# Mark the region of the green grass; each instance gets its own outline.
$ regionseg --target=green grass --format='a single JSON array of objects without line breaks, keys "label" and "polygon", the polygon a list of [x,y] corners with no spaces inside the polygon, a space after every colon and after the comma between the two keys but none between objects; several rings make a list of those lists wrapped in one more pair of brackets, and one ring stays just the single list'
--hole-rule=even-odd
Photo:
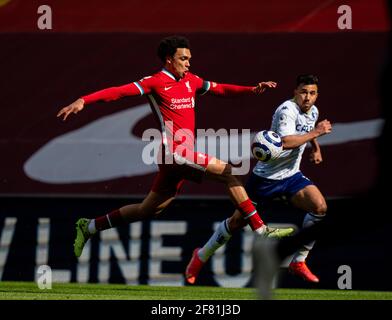
[{"label": "green grass", "polygon": [[[93,300],[199,300],[254,300],[258,298],[253,288],[233,288],[211,287],[194,286],[178,287],[171,287],[140,285],[135,286],[131,285],[111,284],[80,284],[74,283],[66,284],[54,283],[52,289],[39,289],[35,282],[0,282],[0,300]],[[278,300],[392,300],[392,292],[361,291],[347,290],[287,289],[274,289],[274,298]]]}]

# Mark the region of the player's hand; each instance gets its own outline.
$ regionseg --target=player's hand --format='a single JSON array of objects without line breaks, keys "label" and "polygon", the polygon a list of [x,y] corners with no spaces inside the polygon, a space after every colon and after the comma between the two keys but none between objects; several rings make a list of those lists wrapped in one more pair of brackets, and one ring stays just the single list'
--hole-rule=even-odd
[{"label": "player's hand", "polygon": [[319,136],[330,133],[332,130],[332,126],[330,122],[326,119],[317,124],[315,130],[318,132]]},{"label": "player's hand", "polygon": [[65,121],[70,114],[73,113],[75,114],[81,111],[84,107],[84,101],[83,99],[79,99],[74,102],[66,107],[63,108],[58,112],[57,117],[59,117],[63,116],[63,121]]},{"label": "player's hand", "polygon": [[259,94],[263,93],[267,88],[276,88],[277,84],[277,83],[272,81],[268,81],[266,82],[262,82],[258,83],[256,87],[253,89],[254,93]]},{"label": "player's hand", "polygon": [[323,161],[322,157],[321,152],[320,150],[315,150],[317,151],[312,151],[310,154],[310,162],[314,163],[315,164],[319,164]]}]

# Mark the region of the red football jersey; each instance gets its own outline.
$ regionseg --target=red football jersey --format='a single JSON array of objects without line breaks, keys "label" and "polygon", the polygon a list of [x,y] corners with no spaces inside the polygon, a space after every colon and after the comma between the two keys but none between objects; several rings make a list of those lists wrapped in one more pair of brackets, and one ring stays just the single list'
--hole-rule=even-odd
[{"label": "red football jersey", "polygon": [[203,94],[208,91],[210,87],[210,83],[189,72],[182,79],[177,79],[168,70],[164,69],[159,72],[151,76],[146,77],[134,83],[137,86],[141,93],[146,95],[154,113],[159,121],[162,131],[164,144],[175,147],[179,144],[193,148],[195,135],[195,97],[196,93]]},{"label": "red football jersey", "polygon": [[137,81],[122,86],[109,88],[98,91],[82,97],[86,105],[100,100],[109,101],[116,100],[122,97],[127,96],[146,95],[155,114],[160,124],[162,132],[162,139],[165,146],[169,151],[175,152],[178,144],[193,151],[195,135],[195,97],[196,93],[203,94],[208,91],[215,95],[222,96],[235,96],[253,93],[253,87],[227,84],[218,84],[214,82],[206,81],[195,75],[189,72],[181,79],[176,79],[173,74],[163,68],[161,71]]}]

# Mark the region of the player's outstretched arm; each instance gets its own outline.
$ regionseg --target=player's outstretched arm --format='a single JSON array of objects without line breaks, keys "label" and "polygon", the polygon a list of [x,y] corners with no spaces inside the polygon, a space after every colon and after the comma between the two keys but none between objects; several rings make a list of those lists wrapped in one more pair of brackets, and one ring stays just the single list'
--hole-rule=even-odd
[{"label": "player's outstretched arm", "polygon": [[107,102],[116,100],[126,96],[135,96],[150,92],[149,89],[148,82],[143,92],[135,83],[128,84],[116,87],[112,87],[91,93],[80,98],[68,106],[61,109],[57,116],[58,117],[63,116],[63,122],[72,113],[76,114],[83,109],[85,104],[89,104],[94,103],[99,101],[103,101]]},{"label": "player's outstretched arm", "polygon": [[277,84],[277,83],[272,81],[268,81],[266,82],[262,82],[258,83],[256,87],[253,90],[253,92],[257,94],[261,94],[266,90],[269,88],[276,88]]},{"label": "player's outstretched arm", "polygon": [[63,115],[63,121],[65,121],[70,114],[73,113],[75,114],[83,110],[84,106],[84,101],[81,97],[74,102],[67,106],[63,108],[58,112],[57,117],[62,117]]},{"label": "player's outstretched arm", "polygon": [[231,97],[253,94],[260,94],[264,92],[268,88],[274,88],[277,86],[276,82],[270,81],[265,82],[261,82],[256,85],[258,86],[242,86],[231,84],[226,84],[211,82],[208,90],[213,94],[218,96]]}]

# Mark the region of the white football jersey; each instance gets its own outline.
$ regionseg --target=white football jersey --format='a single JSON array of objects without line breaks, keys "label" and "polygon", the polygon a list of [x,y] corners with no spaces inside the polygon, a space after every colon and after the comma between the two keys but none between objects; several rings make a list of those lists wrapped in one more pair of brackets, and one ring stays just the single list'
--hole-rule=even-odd
[{"label": "white football jersey", "polygon": [[[292,100],[287,100],[278,107],[273,115],[271,129],[277,133],[282,137],[290,135],[301,135],[313,130],[319,115],[318,109],[314,104],[307,113],[303,113],[298,105]],[[261,177],[270,179],[279,180],[290,177],[300,170],[300,164],[306,143],[294,149],[284,150],[277,159],[265,163],[260,161],[259,160],[253,170],[255,174]]]}]

